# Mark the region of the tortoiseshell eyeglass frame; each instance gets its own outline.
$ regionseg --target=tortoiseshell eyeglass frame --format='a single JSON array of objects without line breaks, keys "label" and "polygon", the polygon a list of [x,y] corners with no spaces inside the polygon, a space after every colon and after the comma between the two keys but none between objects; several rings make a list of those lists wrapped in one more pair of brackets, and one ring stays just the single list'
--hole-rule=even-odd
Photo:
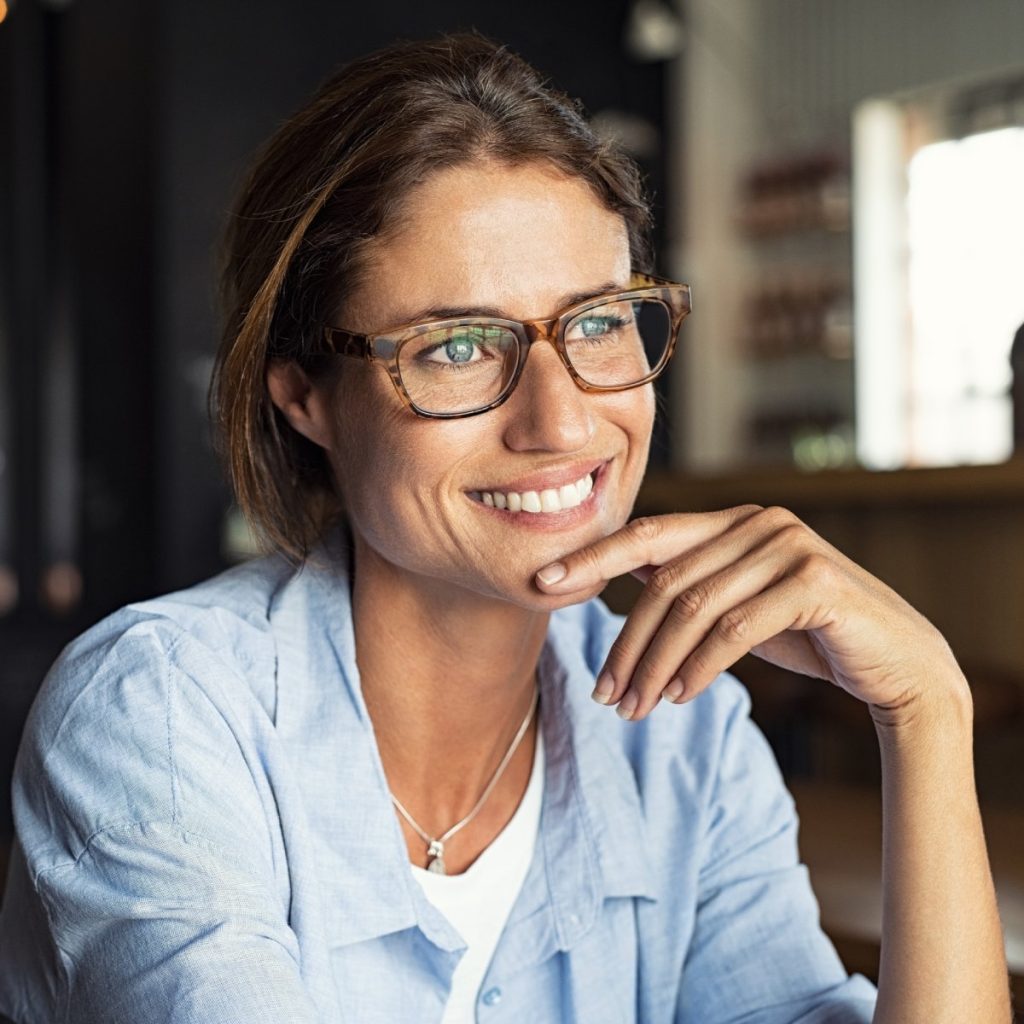
[{"label": "tortoiseshell eyeglass frame", "polygon": [[[452,419],[481,414],[499,406],[509,398],[519,381],[533,343],[545,340],[554,347],[574,383],[585,392],[617,392],[639,387],[654,380],[664,369],[673,354],[681,323],[692,310],[690,286],[650,275],[633,272],[627,289],[599,295],[565,309],[550,318],[526,321],[481,317],[454,318],[402,325],[383,332],[367,335],[332,327],[324,328],[325,353],[358,358],[384,365],[401,400],[416,414],[428,418]],[[422,409],[411,399],[402,381],[399,365],[399,351],[406,342],[431,331],[467,326],[493,326],[508,329],[517,337],[519,344],[517,365],[502,393],[488,404],[465,411],[451,412],[434,412]],[[668,345],[660,362],[643,378],[625,385],[594,385],[582,378],[572,365],[565,347],[564,328],[571,320],[589,310],[613,301],[651,299],[664,303],[670,313],[671,331]]]}]

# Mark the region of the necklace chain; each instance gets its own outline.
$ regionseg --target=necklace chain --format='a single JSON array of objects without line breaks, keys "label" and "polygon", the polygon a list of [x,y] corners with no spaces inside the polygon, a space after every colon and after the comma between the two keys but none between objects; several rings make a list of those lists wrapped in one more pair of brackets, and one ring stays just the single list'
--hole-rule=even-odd
[{"label": "necklace chain", "polygon": [[396,807],[412,827],[428,845],[428,854],[432,859],[428,861],[427,870],[439,874],[447,874],[444,859],[444,843],[470,821],[482,807],[513,755],[526,732],[535,712],[539,699],[539,688],[536,688],[529,710],[503,759],[475,805],[465,817],[439,837],[432,837],[419,826],[395,795],[391,792],[391,798]]}]

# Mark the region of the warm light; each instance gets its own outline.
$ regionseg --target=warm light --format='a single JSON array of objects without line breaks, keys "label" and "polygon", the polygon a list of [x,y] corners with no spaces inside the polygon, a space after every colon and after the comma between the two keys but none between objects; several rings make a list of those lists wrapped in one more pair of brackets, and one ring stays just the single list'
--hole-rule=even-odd
[{"label": "warm light", "polygon": [[1024,128],[1008,128],[926,146],[918,150],[908,166],[908,241],[911,342],[909,368],[910,455],[914,462],[930,465],[1003,461],[1012,451],[1012,423],[1008,391],[1011,380],[1009,352],[1014,334],[1024,320],[1024,251],[1024,202],[1019,184],[1024,176]]},{"label": "warm light", "polygon": [[902,112],[896,103],[873,99],[860,105],[854,119],[854,284],[856,439],[858,461],[867,468],[885,470],[905,464],[907,447],[905,417],[907,383],[903,360],[895,356],[905,348],[904,330],[906,301],[905,284],[900,268],[905,246],[903,227],[905,192]]},{"label": "warm light", "polygon": [[0,0],[0,23],[2,23],[6,17],[8,12],[8,5],[6,0]]},{"label": "warm light", "polygon": [[854,120],[854,240],[856,352],[857,449],[859,461],[870,468],[1000,462],[1008,457],[1013,448],[1009,356],[1011,343],[1024,318],[1024,252],[1020,241],[1024,234],[1024,127],[1010,127],[922,145],[908,161],[906,112],[897,101],[871,101],[860,105]]}]

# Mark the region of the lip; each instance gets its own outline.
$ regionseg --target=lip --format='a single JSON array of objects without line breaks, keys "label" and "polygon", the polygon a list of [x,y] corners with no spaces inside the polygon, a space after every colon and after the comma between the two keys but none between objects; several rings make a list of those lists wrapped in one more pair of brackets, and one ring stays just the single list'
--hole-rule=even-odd
[{"label": "lip", "polygon": [[[594,478],[593,489],[582,504],[557,512],[541,512],[537,513],[515,512],[486,505],[472,498],[471,493],[467,492],[467,497],[475,509],[511,525],[536,531],[560,531],[574,528],[591,520],[597,513],[602,504],[608,467],[612,460],[596,463],[580,463],[578,471],[575,467],[552,474],[532,476],[522,479],[531,482],[539,479],[557,482],[547,485],[553,487],[572,482],[582,477],[590,465]],[[524,490],[534,490],[547,489],[543,486],[524,486]],[[517,486],[523,486],[522,481],[515,481]],[[515,486],[506,485],[511,490],[516,490]],[[578,477],[571,474],[576,472],[580,473]]]},{"label": "lip", "polygon": [[500,484],[471,488],[467,493],[499,492],[501,493],[535,491],[539,492],[546,489],[557,489],[561,486],[571,484],[603,468],[610,459],[584,461],[518,478],[512,481]]}]

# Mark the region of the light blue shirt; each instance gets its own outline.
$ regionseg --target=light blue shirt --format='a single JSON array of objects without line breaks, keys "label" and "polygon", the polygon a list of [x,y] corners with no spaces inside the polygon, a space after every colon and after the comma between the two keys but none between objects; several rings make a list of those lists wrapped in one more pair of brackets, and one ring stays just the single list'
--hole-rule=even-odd
[{"label": "light blue shirt", "polygon": [[[415,883],[360,687],[344,557],[335,549],[333,563],[294,572],[279,555],[255,560],[189,589],[123,608],[73,641],[51,670],[29,716],[16,764],[13,794],[17,837],[0,924],[0,1010],[19,1024],[336,1024],[427,1024],[439,1021],[464,941]],[[596,600],[554,613],[539,668],[546,765],[540,830],[531,864],[478,994],[480,1024],[726,1024],[851,1024],[871,1021],[876,992],[863,976],[847,974],[819,926],[817,905],[796,849],[797,818],[768,745],[750,719],[747,692],[728,675],[687,706],[660,705],[641,723],[629,723],[589,699],[594,677],[623,621]]]}]

